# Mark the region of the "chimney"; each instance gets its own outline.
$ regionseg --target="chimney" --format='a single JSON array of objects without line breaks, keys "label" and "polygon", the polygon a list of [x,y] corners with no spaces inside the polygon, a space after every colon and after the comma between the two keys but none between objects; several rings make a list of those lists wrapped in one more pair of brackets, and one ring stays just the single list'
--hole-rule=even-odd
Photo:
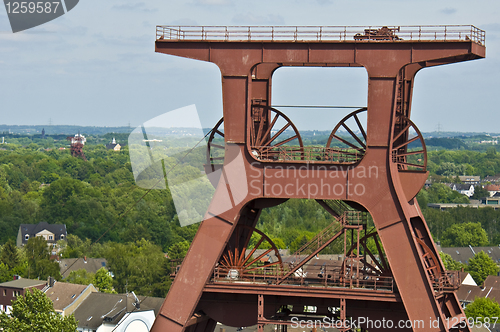
[{"label": "chimney", "polygon": [[49,276],[48,281],[48,285],[50,288],[54,287],[55,281],[55,279],[54,278]]},{"label": "chimney", "polygon": [[87,263],[87,258],[85,255],[84,257],[83,260],[84,258],[84,263]]},{"label": "chimney", "polygon": [[140,308],[140,303],[141,303],[139,299],[137,297],[133,291],[130,293],[134,296],[135,302],[133,304],[136,309],[139,310]]}]

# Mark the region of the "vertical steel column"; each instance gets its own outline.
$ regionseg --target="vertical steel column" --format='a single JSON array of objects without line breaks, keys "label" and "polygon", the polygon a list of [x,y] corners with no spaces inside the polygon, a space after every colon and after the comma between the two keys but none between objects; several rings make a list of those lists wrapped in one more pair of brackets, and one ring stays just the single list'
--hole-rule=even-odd
[{"label": "vertical steel column", "polygon": [[261,294],[259,294],[258,297],[258,332],[264,332],[264,324],[260,322],[263,318],[264,320],[264,296]]}]

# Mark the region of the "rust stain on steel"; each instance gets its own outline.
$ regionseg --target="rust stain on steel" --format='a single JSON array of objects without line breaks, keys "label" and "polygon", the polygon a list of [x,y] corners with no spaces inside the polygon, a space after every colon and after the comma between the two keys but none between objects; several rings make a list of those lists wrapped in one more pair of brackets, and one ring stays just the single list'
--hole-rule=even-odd
[{"label": "rust stain on steel", "polygon": [[[449,331],[453,326],[442,323],[448,319],[465,317],[454,292],[459,277],[445,271],[423,216],[414,198],[427,178],[427,158],[424,139],[411,119],[411,99],[415,74],[425,67],[485,58],[485,32],[473,26],[290,27],[177,27],[157,26],[156,52],[212,62],[219,66],[222,75],[223,117],[215,127],[210,138],[206,169],[207,173],[223,169],[237,155],[243,156],[246,174],[256,176],[234,180],[230,187],[254,185],[263,190],[250,190],[244,200],[222,214],[216,214],[202,222],[189,251],[174,280],[151,332],[213,331],[215,321],[240,326],[285,322],[293,316],[305,314],[304,307],[315,306],[319,316],[334,316],[327,307],[339,308],[338,319],[361,316],[377,319],[439,320],[439,326],[414,327],[412,331]],[[303,146],[300,133],[283,111],[271,107],[271,81],[274,70],[282,66],[329,66],[364,67],[368,73],[368,107],[351,112],[333,129],[326,147]],[[278,205],[290,198],[313,198],[336,218],[335,222],[297,252],[293,261],[272,263],[266,257],[281,255],[270,239],[255,228],[262,208]],[[333,239],[344,242],[344,255],[340,264],[328,263],[321,265],[312,257]],[[213,180],[216,191],[210,209],[218,212],[227,194]],[[342,190],[304,192],[304,186],[321,186],[326,184]],[[255,248],[272,248],[265,251],[247,251],[252,233],[259,237]],[[363,214],[371,215],[377,231],[368,232]],[[292,172],[282,173],[284,169],[298,169],[311,176],[298,177]],[[374,239],[377,249],[372,253],[366,244],[367,239]],[[361,171],[373,170],[373,176],[356,176]],[[360,121],[360,114],[367,112],[366,128]],[[291,189],[278,192],[271,190],[274,186]],[[352,210],[358,211],[358,218],[348,217]],[[355,190],[356,186],[370,189],[362,193]],[[217,138],[225,140],[225,146],[216,143]],[[347,138],[340,135],[339,130],[348,133]],[[456,331],[470,331],[466,326]]]}]

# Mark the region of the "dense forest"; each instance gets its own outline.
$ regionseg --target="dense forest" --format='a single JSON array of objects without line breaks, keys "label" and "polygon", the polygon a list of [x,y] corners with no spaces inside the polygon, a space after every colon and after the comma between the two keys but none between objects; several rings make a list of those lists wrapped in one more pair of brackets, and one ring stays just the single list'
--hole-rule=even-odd
[{"label": "dense forest", "polygon": [[[135,290],[138,294],[164,296],[170,282],[164,278],[168,275],[169,267],[163,253],[174,259],[182,259],[197,230],[197,224],[181,228],[169,189],[149,190],[144,186],[138,186],[134,179],[126,133],[88,134],[84,152],[88,161],[70,155],[65,135],[52,135],[44,138],[10,133],[9,144],[0,144],[0,245],[16,238],[20,223],[36,224],[42,221],[65,224],[68,232],[68,241],[62,257],[106,257],[115,275],[114,288],[119,291]],[[428,152],[428,168],[435,183],[428,189],[423,189],[417,197],[435,240],[447,246],[462,245],[460,234],[472,234],[476,245],[500,245],[500,212],[490,208],[472,209],[464,207],[442,211],[427,208],[427,203],[446,202],[467,203],[469,199],[439,182],[457,182],[457,175],[478,175],[482,177],[500,173],[500,155],[491,144],[484,152],[467,150],[457,144],[458,150],[435,149]],[[257,227],[270,236],[278,247],[293,251],[333,221],[332,217],[313,200],[289,200],[283,204],[263,211]],[[203,154],[195,153],[181,162],[178,177],[200,172],[188,164],[194,160],[203,161]],[[178,145],[167,142],[177,149],[172,154],[164,156],[167,168],[179,162],[179,153],[187,141],[181,138]],[[123,147],[120,151],[107,150],[105,146],[114,136]],[[135,271],[137,265],[152,271],[147,280]],[[321,134],[304,140],[310,144],[319,144],[322,139]]]}]

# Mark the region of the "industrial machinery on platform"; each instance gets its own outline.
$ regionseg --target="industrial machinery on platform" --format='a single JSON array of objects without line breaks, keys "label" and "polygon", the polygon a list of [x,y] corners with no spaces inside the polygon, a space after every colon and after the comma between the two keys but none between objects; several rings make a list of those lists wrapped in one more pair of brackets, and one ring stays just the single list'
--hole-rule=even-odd
[{"label": "industrial machinery on platform", "polygon": [[[411,118],[411,101],[415,75],[422,68],[482,58],[485,56],[484,31],[473,26],[345,27],[177,27],[157,26],[156,52],[216,63],[222,74],[223,117],[210,133],[205,171],[221,173],[212,182],[216,188],[213,199],[152,328],[152,332],[213,332],[218,322],[237,327],[256,325],[261,332],[266,324],[276,324],[282,331],[298,320],[329,320],[346,323],[336,328],[341,331],[348,331],[355,327],[362,330],[385,331],[391,326],[369,325],[367,321],[406,322],[397,329],[412,331],[470,331],[454,291],[458,281],[457,276],[445,270],[415,197],[428,177],[425,142]],[[273,72],[283,66],[344,67],[364,67],[368,74],[368,107],[354,110],[335,125],[325,147],[305,146],[299,131],[284,111],[271,106],[271,84]],[[255,227],[262,209],[282,204],[287,199],[313,199],[334,217],[334,222],[285,261],[271,239]],[[317,260],[317,254],[336,241],[344,248],[340,262]],[[230,163],[239,155],[245,161],[237,167]],[[247,188],[251,180],[253,190],[238,192],[238,188]],[[230,200],[231,208],[220,208]]]}]

